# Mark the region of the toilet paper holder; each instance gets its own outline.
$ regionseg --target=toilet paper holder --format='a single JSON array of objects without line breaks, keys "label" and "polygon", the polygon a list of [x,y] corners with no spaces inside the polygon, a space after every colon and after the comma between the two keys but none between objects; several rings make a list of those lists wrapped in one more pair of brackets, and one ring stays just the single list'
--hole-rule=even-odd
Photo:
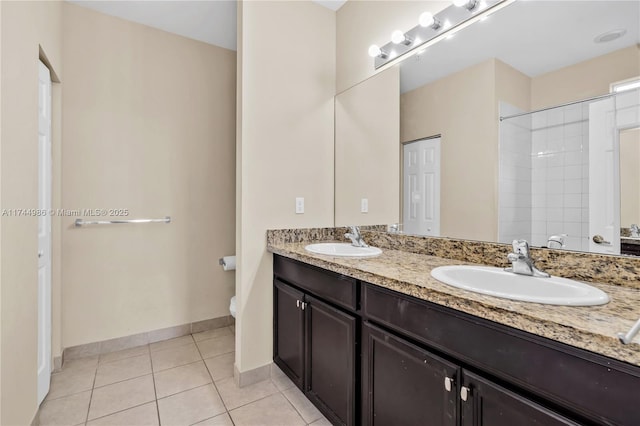
[{"label": "toilet paper holder", "polygon": [[236,260],[235,256],[225,256],[219,259],[219,263],[223,268],[223,270],[228,271],[235,270],[236,268]]}]

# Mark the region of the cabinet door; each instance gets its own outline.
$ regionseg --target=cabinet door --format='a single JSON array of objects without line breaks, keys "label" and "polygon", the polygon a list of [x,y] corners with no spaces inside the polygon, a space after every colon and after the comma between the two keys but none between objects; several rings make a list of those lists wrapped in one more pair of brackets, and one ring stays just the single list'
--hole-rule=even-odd
[{"label": "cabinet door", "polygon": [[462,426],[552,426],[569,425],[578,426],[578,424],[560,415],[549,410],[526,398],[510,391],[492,382],[463,370],[463,384],[460,390],[462,413]]},{"label": "cabinet door", "polygon": [[391,425],[421,426],[425,425],[454,426],[457,422],[457,388],[459,369],[456,365],[448,362],[431,353],[365,322],[363,326],[362,378],[363,384],[363,424],[384,426]]},{"label": "cabinet door", "polygon": [[310,296],[306,296],[308,303],[305,307],[307,314],[307,380],[306,391],[307,397],[315,403],[333,424],[352,425],[356,424],[356,396],[355,392],[356,370],[356,318]]},{"label": "cabinet door", "polygon": [[290,286],[283,283],[276,279],[274,283],[274,361],[282,370],[299,388],[303,390],[305,352],[304,351],[304,312],[302,308],[304,300],[304,294]]}]

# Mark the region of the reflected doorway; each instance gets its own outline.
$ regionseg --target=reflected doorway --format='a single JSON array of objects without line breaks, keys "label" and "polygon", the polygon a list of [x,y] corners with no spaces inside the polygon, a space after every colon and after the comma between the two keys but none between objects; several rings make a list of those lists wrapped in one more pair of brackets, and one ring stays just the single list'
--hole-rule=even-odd
[{"label": "reflected doorway", "polygon": [[440,236],[440,172],[441,140],[439,136],[410,142],[403,145],[403,231],[408,234],[416,235],[435,236]]}]

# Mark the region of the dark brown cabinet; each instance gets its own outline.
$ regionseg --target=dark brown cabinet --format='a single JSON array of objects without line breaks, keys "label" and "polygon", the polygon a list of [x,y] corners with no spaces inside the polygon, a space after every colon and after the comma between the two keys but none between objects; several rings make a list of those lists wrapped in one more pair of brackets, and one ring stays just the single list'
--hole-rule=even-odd
[{"label": "dark brown cabinet", "polygon": [[[350,287],[356,285],[356,281],[336,274],[311,270],[309,281],[305,281],[305,267],[300,270],[282,258],[280,263],[276,263],[274,283],[274,361],[334,425],[357,425],[357,398],[356,377],[359,368],[358,329],[358,317],[344,307],[355,306],[355,299],[350,299],[356,292]],[[314,295],[323,294],[324,300],[309,294],[309,286],[314,290]]]},{"label": "dark brown cabinet", "polygon": [[274,361],[291,379],[301,390],[304,383],[305,359],[304,335],[305,319],[304,312],[301,308],[301,303],[304,303],[304,293],[275,279],[274,284]]},{"label": "dark brown cabinet", "polygon": [[430,425],[453,426],[457,425],[458,415],[457,384],[459,380],[459,367],[372,325],[365,323],[363,327],[363,357],[362,361],[363,407],[363,424],[384,426],[397,424],[410,426]]},{"label": "dark brown cabinet", "polygon": [[365,322],[363,326],[363,425],[397,425],[480,426],[543,426],[579,425],[524,397],[514,393],[494,383],[405,340]]},{"label": "dark brown cabinet", "polygon": [[480,376],[464,370],[462,374],[464,379],[460,390],[461,406],[461,426],[511,426],[515,425],[522,426],[578,426],[579,424],[547,409],[529,399],[508,390]]},{"label": "dark brown cabinet", "polygon": [[335,424],[355,425],[356,343],[356,318],[308,295],[306,308],[307,314],[307,354],[306,383],[305,390],[308,398],[325,409],[321,410],[328,415]]},{"label": "dark brown cabinet", "polygon": [[423,300],[276,255],[274,259],[274,361],[334,425],[524,426],[597,425],[640,426],[640,367],[564,344]]}]

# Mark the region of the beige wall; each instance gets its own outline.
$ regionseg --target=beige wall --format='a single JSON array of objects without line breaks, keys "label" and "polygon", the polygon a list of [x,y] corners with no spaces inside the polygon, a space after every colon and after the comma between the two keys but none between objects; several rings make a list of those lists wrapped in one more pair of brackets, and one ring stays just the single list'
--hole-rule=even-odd
[{"label": "beige wall", "polygon": [[382,46],[390,41],[391,33],[397,29],[407,31],[417,25],[419,16],[423,12],[428,11],[436,13],[452,4],[447,1],[408,1],[400,0],[388,1],[366,0],[349,0],[337,11],[336,32],[336,92],[339,93],[357,84],[376,73],[373,65],[374,61],[368,54],[368,49],[371,44]]},{"label": "beige wall", "polygon": [[[393,67],[363,82],[336,96],[335,105],[335,226],[360,225],[373,225],[400,222],[398,193],[400,172],[399,121],[399,67]],[[368,198],[368,213],[361,213],[361,198]]]},{"label": "beige wall", "polygon": [[217,258],[234,253],[235,205],[234,153],[235,147],[235,52],[202,43],[65,3],[63,36],[66,77],[63,101],[63,206],[68,209],[99,208],[125,208],[130,210],[130,218],[158,218],[171,215],[172,224],[123,225],[74,228],[74,217],[63,218],[63,346],[67,347],[227,315],[229,300],[234,291],[234,273],[221,271]]},{"label": "beige wall", "polygon": [[[241,99],[238,103],[241,128],[239,132],[237,165],[238,171],[237,247],[239,258],[239,269],[236,278],[239,315],[236,323],[236,367],[241,373],[269,364],[272,359],[272,256],[266,252],[265,233],[266,229],[326,226],[333,226],[333,128],[335,81],[335,13],[310,1],[274,1],[244,2],[239,12],[242,20],[238,49],[239,63],[243,65],[239,75]],[[295,197],[305,197],[305,214],[295,214]],[[286,49],[273,48],[281,45],[286,39]]]},{"label": "beige wall", "polygon": [[495,85],[496,93],[495,112],[497,117],[499,112],[498,110],[500,101],[506,102],[524,111],[530,111],[532,93],[531,92],[531,78],[507,64],[497,59],[495,61]]},{"label": "beige wall", "polygon": [[589,98],[595,96],[609,93],[611,83],[635,77],[640,76],[640,45],[635,45],[611,53],[539,76],[532,78],[532,109],[537,109]]},{"label": "beige wall", "polygon": [[640,129],[633,129],[620,132],[620,156],[621,208],[621,218],[620,222],[622,227],[628,227],[632,224],[640,225]]},{"label": "beige wall", "polygon": [[441,236],[485,240],[494,240],[497,234],[497,195],[496,191],[497,161],[497,127],[495,123],[495,60],[490,60],[401,95],[400,103],[401,143],[441,134]]},{"label": "beige wall", "polygon": [[[41,47],[58,76],[62,79],[61,46],[61,2],[14,2],[4,1],[0,3],[1,15],[1,109],[2,115],[0,129],[0,208],[5,209],[20,209],[37,208],[38,179],[38,121],[37,117],[38,101],[37,83],[39,51]],[[0,322],[1,347],[0,386],[2,414],[0,425],[29,425],[37,410],[36,376],[37,354],[37,217],[14,217],[2,216],[0,220],[1,231],[0,242],[1,261],[0,282],[1,317]],[[53,145],[59,144],[59,123],[53,122]]]}]

